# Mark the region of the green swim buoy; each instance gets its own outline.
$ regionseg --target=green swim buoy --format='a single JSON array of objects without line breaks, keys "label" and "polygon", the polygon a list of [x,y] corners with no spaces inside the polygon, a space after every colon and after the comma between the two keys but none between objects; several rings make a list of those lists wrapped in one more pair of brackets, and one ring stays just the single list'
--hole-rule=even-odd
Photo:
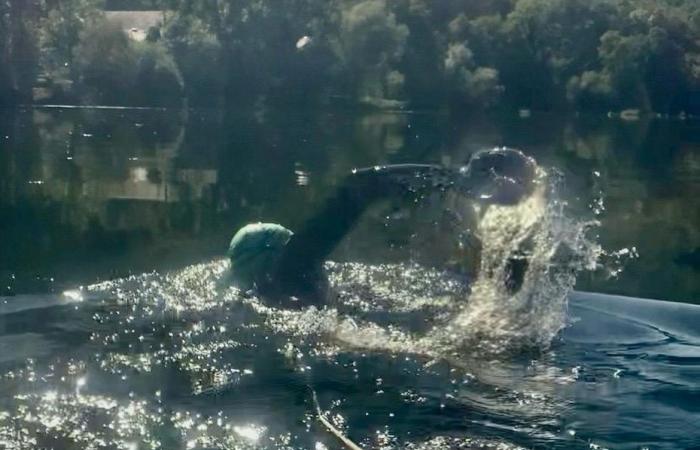
[{"label": "green swim buoy", "polygon": [[293,232],[279,224],[269,223],[255,223],[246,225],[236,232],[231,241],[227,254],[231,262],[231,274],[234,281],[240,288],[249,289],[255,285],[269,280],[276,270],[283,249],[292,237]]}]

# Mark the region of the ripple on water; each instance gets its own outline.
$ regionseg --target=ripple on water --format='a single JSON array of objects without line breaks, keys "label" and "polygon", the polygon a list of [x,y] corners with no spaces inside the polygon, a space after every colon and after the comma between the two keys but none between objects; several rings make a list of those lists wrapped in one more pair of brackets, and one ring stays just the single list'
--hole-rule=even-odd
[{"label": "ripple on water", "polygon": [[[93,323],[90,335],[69,348],[6,371],[0,380],[3,395],[0,419],[0,441],[6,449],[40,445],[69,448],[308,448],[313,441],[334,449],[335,443],[308,416],[308,385],[325,386],[320,395],[331,415],[349,417],[345,427],[350,434],[366,425],[390,396],[391,409],[375,424],[389,427],[383,438],[372,437],[368,443],[391,442],[386,448],[400,447],[412,442],[393,430],[402,413],[393,411],[403,405],[437,412],[477,407],[474,391],[484,392],[483,413],[506,404],[529,411],[544,410],[550,396],[494,379],[477,381],[466,363],[449,370],[436,361],[449,356],[427,346],[419,333],[446,321],[464,306],[458,282],[452,275],[411,265],[376,266],[330,263],[327,268],[332,281],[347,301],[333,307],[287,310],[270,307],[259,299],[219,284],[227,267],[226,261],[217,261],[166,274],[151,273],[91,286],[86,289],[93,300],[82,305],[80,310],[60,320]],[[447,439],[457,448],[510,446],[466,435],[462,438],[431,438],[408,448],[436,448]],[[406,382],[406,375],[431,386],[428,390],[393,390]],[[373,402],[366,402],[349,394],[367,381]],[[422,314],[428,326],[413,327],[404,320],[406,314]],[[386,387],[375,384],[386,375]],[[444,385],[444,378],[462,381]],[[364,278],[366,289],[355,289]],[[371,403],[376,412],[363,411]],[[268,411],[288,407],[276,413]]]},{"label": "ripple on water", "polygon": [[[589,384],[602,389],[632,374],[628,365],[612,352],[637,330],[633,324],[598,356],[594,334],[570,333],[570,348],[553,339],[565,325],[566,302],[577,272],[593,264],[599,248],[585,239],[588,225],[567,220],[559,204],[548,201],[542,191],[515,209],[492,208],[485,212],[478,231],[486,242],[482,266],[470,289],[458,274],[412,264],[327,263],[326,272],[339,297],[337,304],[293,310],[276,307],[226,284],[227,260],[190,266],[170,273],[149,273],[90,286],[82,291],[80,307],[69,314],[57,314],[26,342],[51,348],[51,352],[27,352],[37,359],[24,362],[15,357],[0,361],[0,448],[52,447],[63,448],[202,448],[245,449],[337,448],[337,443],[316,421],[310,393],[314,388],[328,420],[367,448],[405,448],[409,449],[476,448],[515,449],[537,445],[564,448],[588,448],[586,424],[566,423],[565,416],[578,409],[577,387]],[[508,255],[526,251],[531,265],[518,292],[510,294],[503,276]],[[665,344],[653,331],[644,343]],[[565,352],[589,352],[577,362]],[[668,353],[665,364],[681,364]],[[600,407],[600,399],[590,399],[591,408]],[[682,357],[693,351],[678,347]]]}]

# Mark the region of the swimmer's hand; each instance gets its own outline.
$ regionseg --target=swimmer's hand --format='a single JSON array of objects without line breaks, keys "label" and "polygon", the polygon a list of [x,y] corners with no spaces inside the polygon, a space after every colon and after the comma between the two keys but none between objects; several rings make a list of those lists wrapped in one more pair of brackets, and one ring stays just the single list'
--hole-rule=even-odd
[{"label": "swimmer's hand", "polygon": [[456,181],[456,188],[470,197],[478,201],[494,204],[512,205],[519,202],[533,191],[537,177],[537,165],[534,159],[515,149],[504,147],[480,151],[474,154],[467,165],[459,169],[459,175]]}]

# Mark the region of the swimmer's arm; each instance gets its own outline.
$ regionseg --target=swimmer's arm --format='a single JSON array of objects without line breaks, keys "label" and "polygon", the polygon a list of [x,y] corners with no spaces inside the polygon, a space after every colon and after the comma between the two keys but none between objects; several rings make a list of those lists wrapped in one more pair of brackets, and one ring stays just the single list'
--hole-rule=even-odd
[{"label": "swimmer's arm", "polygon": [[410,191],[420,189],[429,180],[446,179],[447,169],[434,165],[408,164],[381,166],[353,171],[322,207],[305,225],[302,229],[296,232],[286,247],[279,266],[282,274],[297,273],[305,273],[316,268],[323,263],[340,242],[350,231],[363,213],[369,206],[382,199],[405,194]]}]

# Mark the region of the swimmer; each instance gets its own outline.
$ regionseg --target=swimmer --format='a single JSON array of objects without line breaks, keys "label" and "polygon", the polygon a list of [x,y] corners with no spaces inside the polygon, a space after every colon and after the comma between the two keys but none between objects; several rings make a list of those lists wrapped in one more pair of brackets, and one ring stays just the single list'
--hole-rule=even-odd
[{"label": "swimmer", "polygon": [[[473,155],[468,164],[456,169],[437,165],[417,164],[399,164],[353,170],[315,216],[295,233],[280,225],[264,223],[246,225],[233,236],[228,253],[231,263],[231,273],[234,283],[245,289],[255,289],[267,298],[276,299],[281,303],[294,302],[301,305],[327,303],[332,295],[322,272],[322,265],[343,238],[368,208],[380,200],[403,195],[408,191],[417,194],[437,190],[454,191],[458,195],[482,204],[514,205],[533,192],[537,176],[537,166],[534,160],[518,150],[507,148],[497,148],[478,152]],[[507,285],[517,291],[528,264],[524,258],[514,258],[509,265]]]}]

